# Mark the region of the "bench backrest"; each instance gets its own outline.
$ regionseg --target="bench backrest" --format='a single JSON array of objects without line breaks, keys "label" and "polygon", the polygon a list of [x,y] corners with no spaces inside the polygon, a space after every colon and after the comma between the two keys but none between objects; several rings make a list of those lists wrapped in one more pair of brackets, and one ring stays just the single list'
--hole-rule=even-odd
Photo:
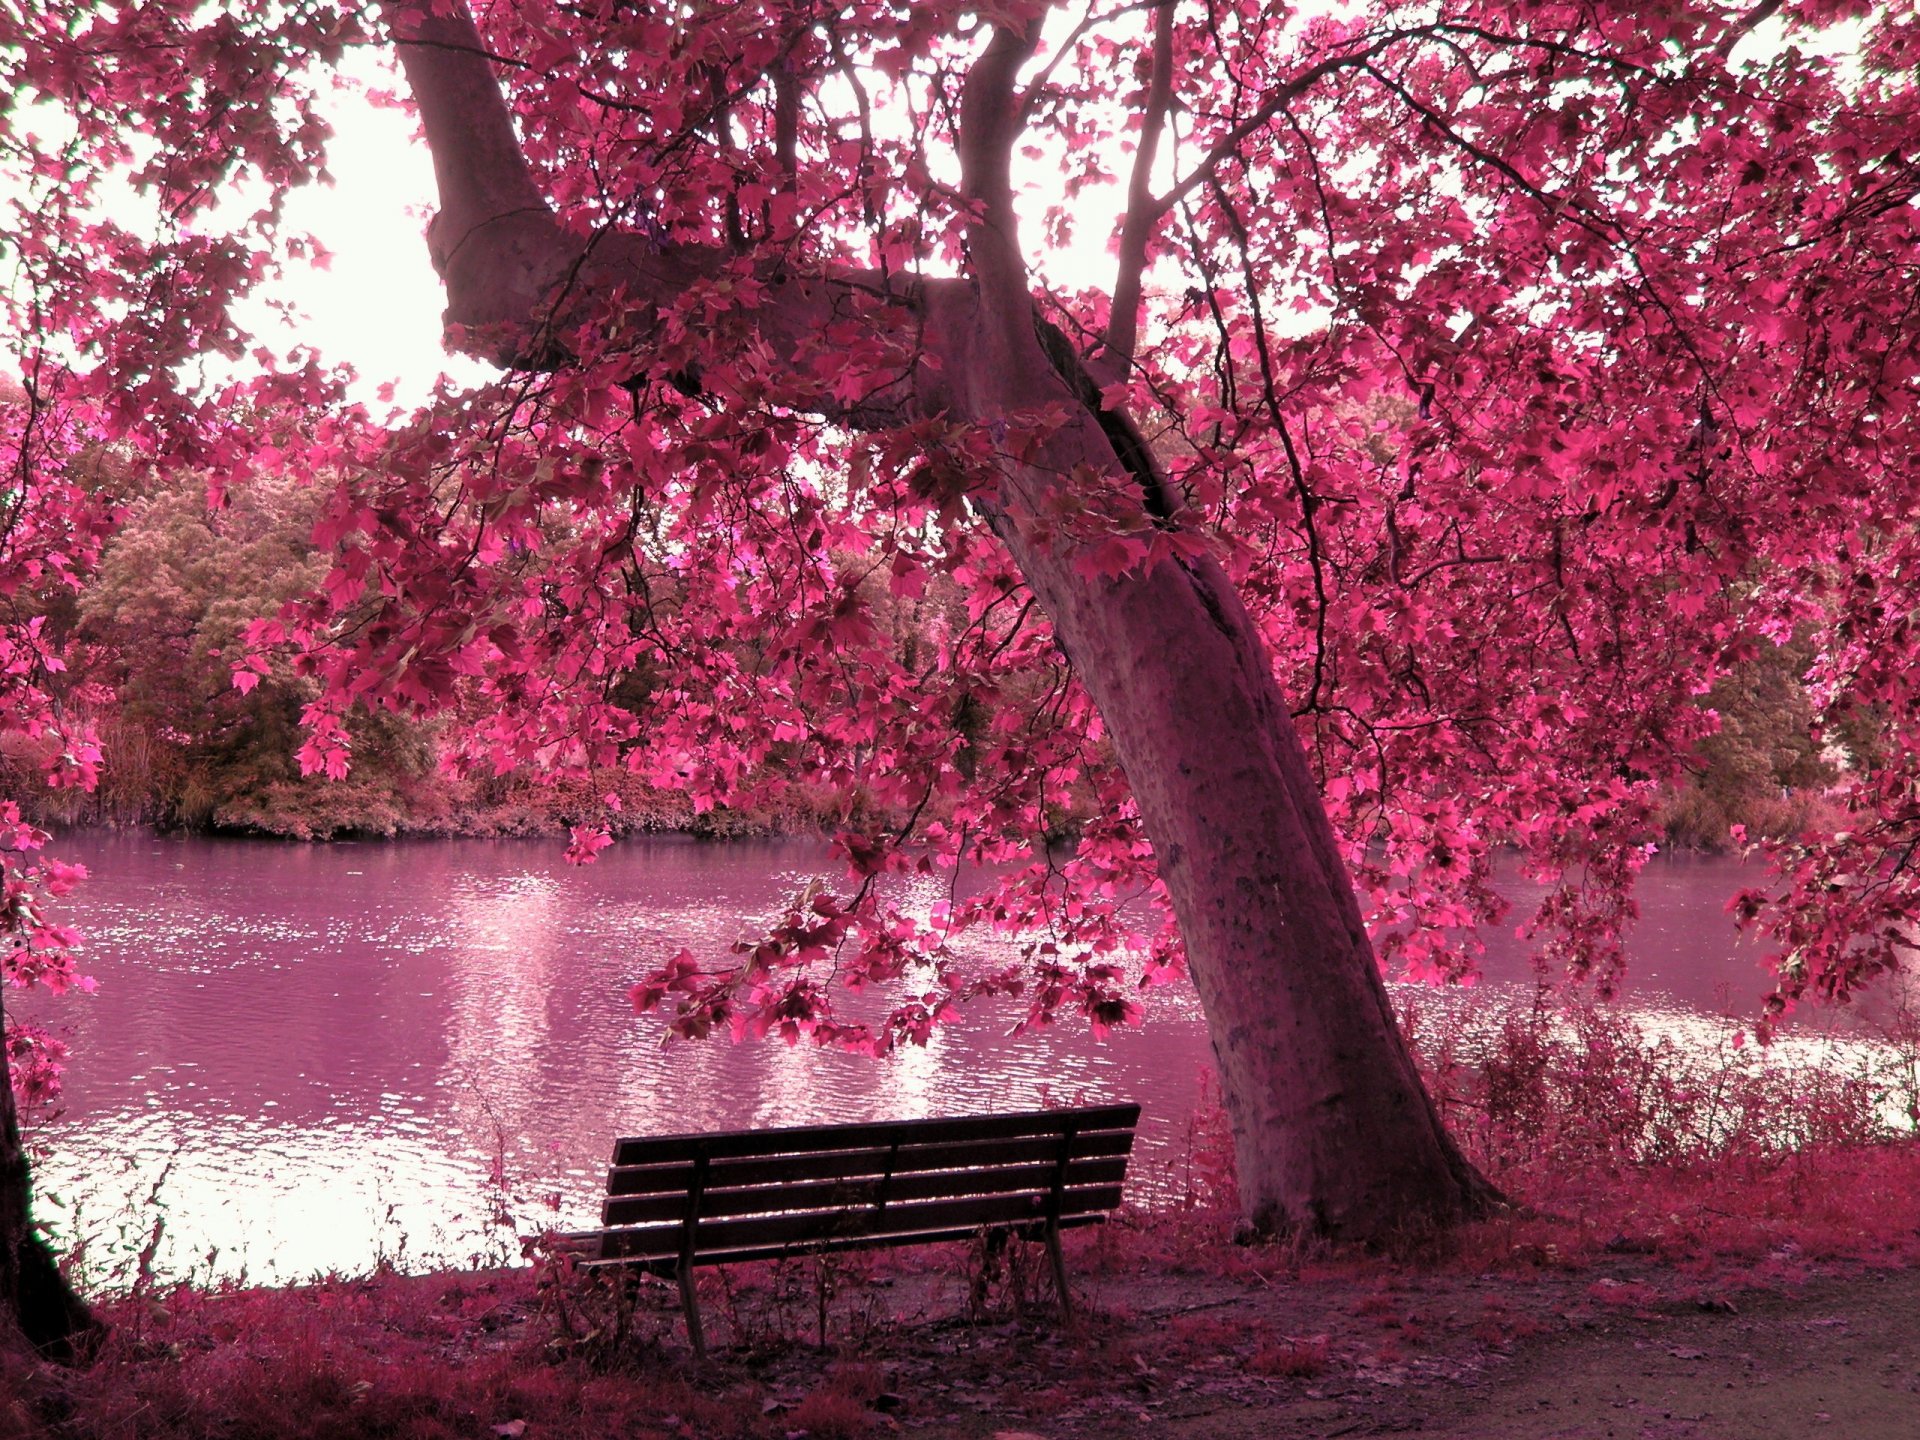
[{"label": "bench backrest", "polygon": [[1009,1114],[617,1140],[602,1220],[601,1259],[622,1260],[665,1271],[681,1263],[712,1264],[777,1257],[796,1250],[820,1251],[966,1238],[982,1227],[1067,1227],[1096,1222],[1118,1205],[1140,1107],[1131,1104]]}]

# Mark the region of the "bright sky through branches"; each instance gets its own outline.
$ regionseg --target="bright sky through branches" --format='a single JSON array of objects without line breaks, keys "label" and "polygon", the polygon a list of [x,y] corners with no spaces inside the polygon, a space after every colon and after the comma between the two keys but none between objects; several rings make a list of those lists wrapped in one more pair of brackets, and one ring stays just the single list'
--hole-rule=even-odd
[{"label": "bright sky through branches", "polygon": [[282,354],[293,344],[313,345],[329,361],[350,364],[360,378],[360,398],[375,404],[387,384],[396,404],[418,403],[441,372],[478,380],[487,368],[464,356],[448,356],[441,343],[442,286],[431,265],[424,233],[436,202],[431,158],[409,113],[371,100],[368,87],[390,87],[396,78],[385,54],[346,67],[350,75],[331,92],[330,120],[335,132],[327,147],[332,186],[307,186],[293,193],[287,204],[287,228],[312,234],[330,255],[324,270],[293,259],[282,281],[265,286],[240,309],[240,318],[262,342]]},{"label": "bright sky through branches", "polygon": [[[362,92],[344,88],[335,92],[334,137],[328,147],[333,186],[309,186],[295,193],[286,207],[289,228],[311,232],[332,255],[324,271],[291,261],[287,277],[244,305],[240,317],[262,342],[283,353],[290,343],[312,344],[329,360],[350,363],[361,377],[366,398],[382,383],[397,382],[396,401],[418,401],[439,371],[481,372],[473,362],[445,354],[440,339],[441,285],[430,263],[423,231],[433,203],[432,163],[409,115],[372,104]],[[302,317],[294,324],[273,311],[267,300],[289,302]]]},{"label": "bright sky through branches", "polygon": [[[346,363],[356,371],[358,397],[377,407],[388,384],[395,405],[419,404],[442,371],[475,381],[489,372],[468,357],[447,355],[441,343],[442,286],[431,266],[424,232],[435,201],[431,159],[410,113],[374,102],[369,89],[391,88],[397,78],[385,52],[347,62],[340,84],[322,91],[322,103],[335,132],[328,144],[328,171],[335,183],[298,188],[287,199],[282,235],[310,234],[329,256],[323,269],[304,258],[286,257],[281,277],[263,284],[234,311],[255,345],[264,345],[283,358],[296,346],[312,346],[330,363]],[[108,176],[102,217],[142,235],[155,233],[154,201]],[[182,377],[187,384],[227,377],[244,380],[258,368],[250,356],[232,363],[206,355],[201,373]],[[249,185],[227,194],[213,214],[231,210],[236,218],[263,198]],[[35,109],[35,128],[58,137],[69,125],[57,108],[42,104]],[[0,172],[0,196],[22,191],[19,176]]]},{"label": "bright sky through branches", "polygon": [[[440,343],[441,285],[430,264],[424,230],[436,204],[431,158],[409,113],[371,102],[364,86],[391,86],[398,78],[384,55],[334,91],[328,159],[332,187],[308,186],[294,193],[287,206],[287,228],[312,234],[332,257],[324,271],[290,259],[284,279],[265,285],[239,311],[258,340],[283,353],[292,344],[314,345],[328,361],[350,363],[361,378],[360,397],[375,404],[379,387],[393,381],[396,403],[418,402],[441,370],[477,380],[487,369],[464,356],[447,356]],[[1060,200],[1060,164],[1050,158],[1021,161],[1023,238],[1030,253],[1044,249],[1048,281],[1076,286],[1110,286],[1114,264],[1107,247],[1124,198],[1120,185],[1088,186],[1071,204],[1076,216],[1068,244],[1047,245],[1043,213]],[[303,318],[291,330],[276,303]],[[1109,165],[1121,170],[1131,153],[1110,157]]]},{"label": "bright sky through branches", "polygon": [[[359,379],[353,393],[376,409],[420,403],[442,371],[475,383],[490,371],[466,356],[447,355],[440,341],[444,292],[431,265],[424,230],[437,204],[431,158],[410,113],[371,98],[399,82],[390,56],[383,51],[350,56],[336,85],[321,91],[321,106],[334,132],[327,145],[327,171],[334,183],[300,187],[287,198],[283,235],[312,235],[327,257],[323,267],[290,255],[279,278],[266,281],[235,309],[235,318],[251,335],[253,345],[265,345],[283,358],[296,346],[314,347],[328,363],[351,365]],[[1060,203],[1062,156],[1019,158],[1023,239],[1030,254],[1043,259],[1047,284],[1106,288],[1113,280],[1109,243],[1124,196],[1118,184],[1088,185],[1067,205],[1075,217],[1064,242],[1043,223],[1047,209]],[[107,207],[111,219],[139,233],[153,233],[151,204],[128,189]],[[202,373],[183,377],[187,385],[226,377],[243,380],[257,367],[249,357],[232,365],[208,355]],[[244,210],[260,200],[248,187],[224,199],[220,209]],[[1101,158],[1122,174],[1131,151]],[[875,118],[883,130],[889,118],[884,107]],[[60,128],[55,111],[46,111],[47,123]],[[0,193],[6,193],[10,177],[0,173]]]}]

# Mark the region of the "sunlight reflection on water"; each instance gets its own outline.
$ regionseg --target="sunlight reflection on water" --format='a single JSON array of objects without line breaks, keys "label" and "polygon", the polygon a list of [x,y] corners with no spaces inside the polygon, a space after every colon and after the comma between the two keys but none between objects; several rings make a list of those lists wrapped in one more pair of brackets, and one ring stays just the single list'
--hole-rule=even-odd
[{"label": "sunlight reflection on water", "polygon": [[[817,845],[631,842],[576,870],[543,840],[322,846],[81,834],[61,840],[58,852],[94,871],[71,907],[101,993],[34,1009],[73,1034],[62,1116],[36,1126],[43,1213],[63,1238],[84,1237],[98,1276],[140,1251],[158,1217],[157,1273],[293,1281],[319,1272],[519,1257],[512,1230],[492,1223],[503,1175],[523,1226],[592,1224],[613,1136],[1025,1108],[1053,1101],[1135,1099],[1145,1106],[1137,1174],[1143,1184],[1175,1185],[1208,1046],[1196,999],[1184,985],[1154,996],[1147,1026],[1095,1044],[1080,1027],[1010,1038],[1013,1008],[983,1009],[886,1062],[783,1044],[662,1046],[659,1021],[633,1016],[624,996],[633,979],[683,946],[713,952],[770,915],[825,859]],[[1754,996],[1764,987],[1717,912],[1734,874],[1727,866],[1651,872],[1643,1019],[1698,1036],[1728,989]],[[1488,956],[1489,984],[1444,1001],[1479,1008],[1525,1002],[1525,952],[1504,940]]]}]

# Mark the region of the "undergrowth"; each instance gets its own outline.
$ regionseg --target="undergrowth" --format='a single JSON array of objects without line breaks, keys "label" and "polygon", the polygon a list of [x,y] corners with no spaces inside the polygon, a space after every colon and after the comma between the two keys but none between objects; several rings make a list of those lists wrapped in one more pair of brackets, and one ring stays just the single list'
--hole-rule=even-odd
[{"label": "undergrowth", "polygon": [[[1470,992],[1400,991],[1396,1013],[1432,1096],[1468,1157],[1512,1202],[1496,1216],[1416,1253],[1446,1263],[1568,1265],[1603,1254],[1636,1253],[1705,1264],[1727,1257],[1767,1260],[1781,1272],[1804,1260],[1920,1254],[1920,1016],[1903,1004],[1877,1026],[1792,1035],[1763,1046],[1734,1017],[1643,1018],[1589,999],[1565,1000],[1543,987],[1530,1006],[1475,1006]],[[1218,1083],[1203,1074],[1199,1102],[1171,1156],[1145,1166],[1134,1196],[1132,1252],[1162,1264],[1201,1263],[1238,1274],[1294,1273],[1328,1254],[1325,1247],[1298,1240],[1238,1255],[1224,1245],[1238,1215],[1231,1133]]]},{"label": "undergrowth", "polygon": [[1423,991],[1402,998],[1398,1014],[1436,1103],[1469,1155],[1500,1183],[1542,1199],[1561,1183],[1721,1164],[1780,1163],[1794,1156],[1911,1140],[1920,1111],[1915,1058],[1920,1055],[1920,1021],[1904,1007],[1872,1037],[1833,1031],[1757,1043],[1737,1019],[1639,1017],[1594,1001],[1562,1002],[1543,986],[1530,1006],[1488,1011],[1467,1004],[1434,1004]]},{"label": "undergrowth", "polygon": [[[1471,1004],[1472,993],[1402,989],[1395,1009],[1430,1094],[1470,1159],[1522,1206],[1551,1207],[1561,1195],[1709,1173],[1767,1173],[1829,1163],[1841,1153],[1911,1145],[1920,1122],[1920,1016],[1904,1005],[1877,1028],[1792,1036],[1763,1046],[1733,1017],[1642,1018],[1597,1001],[1561,999],[1543,986],[1530,1005],[1493,1007]],[[1231,1130],[1218,1081],[1207,1071],[1199,1079],[1199,1098],[1170,1154],[1136,1167],[1133,1199],[1157,1224],[1238,1208]]]}]

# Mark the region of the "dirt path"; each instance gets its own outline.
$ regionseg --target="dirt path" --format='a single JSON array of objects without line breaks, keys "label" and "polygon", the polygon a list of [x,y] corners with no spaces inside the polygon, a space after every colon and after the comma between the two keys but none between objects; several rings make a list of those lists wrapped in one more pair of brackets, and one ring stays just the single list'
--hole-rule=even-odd
[{"label": "dirt path", "polygon": [[1076,1343],[1039,1329],[955,1330],[941,1340],[912,1325],[873,1349],[894,1387],[913,1397],[892,1427],[904,1433],[984,1440],[1112,1440],[1133,1435],[1193,1440],[1329,1440],[1343,1436],[1404,1435],[1459,1440],[1920,1440],[1920,1270],[1855,1269],[1741,1288],[1649,1262],[1625,1262],[1609,1274],[1401,1276],[1385,1282],[1360,1274],[1252,1287],[1199,1276],[1106,1277],[1087,1296],[1108,1315]]},{"label": "dirt path", "polygon": [[[1848,1440],[1916,1440],[1920,1435],[1920,1270],[1814,1280],[1790,1295],[1744,1296],[1728,1309],[1645,1310],[1633,1315],[1563,1310],[1564,1330],[1502,1350],[1443,1344],[1385,1365],[1367,1363],[1365,1349],[1308,1384],[1277,1378],[1256,1390],[1196,1385],[1177,1398],[1136,1411],[1138,1432],[1213,1440],[1298,1440],[1367,1435],[1416,1435],[1439,1440],[1806,1440],[1823,1435]],[[1445,1282],[1408,1292],[1416,1307],[1432,1308],[1474,1297]],[[1028,1433],[1047,1438],[1114,1433],[1110,1427],[1036,1424]],[[1550,1306],[1572,1298],[1550,1287],[1529,1297]]]},{"label": "dirt path", "polygon": [[1797,1296],[1758,1301],[1736,1313],[1698,1313],[1621,1324],[1606,1332],[1552,1342],[1522,1357],[1483,1387],[1450,1396],[1435,1395],[1431,1418],[1410,1428],[1440,1440],[1627,1440],[1799,1440],[1822,1435],[1848,1440],[1916,1440],[1920,1435],[1920,1271],[1813,1283]]}]

